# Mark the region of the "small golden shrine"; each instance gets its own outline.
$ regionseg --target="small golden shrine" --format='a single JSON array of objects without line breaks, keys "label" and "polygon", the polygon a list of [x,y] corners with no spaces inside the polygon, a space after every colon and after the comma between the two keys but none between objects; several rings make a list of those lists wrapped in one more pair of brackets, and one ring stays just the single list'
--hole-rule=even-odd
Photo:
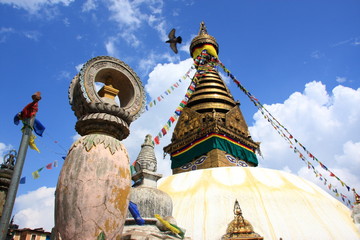
[{"label": "small golden shrine", "polygon": [[250,222],[245,219],[242,215],[242,212],[239,204],[237,200],[236,199],[234,206],[234,218],[228,225],[227,230],[225,235],[223,235],[222,240],[263,240],[263,238],[259,234],[254,232],[253,228]]}]

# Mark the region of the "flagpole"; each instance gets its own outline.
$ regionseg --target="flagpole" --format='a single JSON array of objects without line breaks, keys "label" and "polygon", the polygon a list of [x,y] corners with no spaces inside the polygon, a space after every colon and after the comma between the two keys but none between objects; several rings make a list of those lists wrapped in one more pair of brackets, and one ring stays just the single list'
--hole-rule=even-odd
[{"label": "flagpole", "polygon": [[16,161],[14,168],[13,174],[8,191],[6,201],[4,206],[2,215],[0,223],[0,240],[6,240],[10,220],[13,209],[14,204],[23,168],[28,147],[29,138],[32,134],[32,130],[34,123],[35,117],[31,117],[33,118],[24,119],[24,129]]}]

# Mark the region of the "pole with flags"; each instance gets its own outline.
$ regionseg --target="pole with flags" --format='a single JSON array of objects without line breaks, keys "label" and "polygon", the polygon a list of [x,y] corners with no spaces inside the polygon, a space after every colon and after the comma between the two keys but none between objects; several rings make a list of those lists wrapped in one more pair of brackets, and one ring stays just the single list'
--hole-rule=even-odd
[{"label": "pole with flags", "polygon": [[36,93],[32,95],[32,102],[27,105],[22,111],[15,116],[14,121],[16,124],[16,121],[22,120],[24,125],[22,130],[23,130],[22,138],[20,144],[16,161],[14,168],[13,174],[8,191],[6,201],[4,205],[3,211],[0,222],[0,240],[6,240],[7,235],[11,216],[17,192],[25,160],[27,151],[29,145],[29,141],[32,136],[33,125],[34,127],[35,116],[38,110],[38,103],[41,99],[40,92],[36,92]]}]

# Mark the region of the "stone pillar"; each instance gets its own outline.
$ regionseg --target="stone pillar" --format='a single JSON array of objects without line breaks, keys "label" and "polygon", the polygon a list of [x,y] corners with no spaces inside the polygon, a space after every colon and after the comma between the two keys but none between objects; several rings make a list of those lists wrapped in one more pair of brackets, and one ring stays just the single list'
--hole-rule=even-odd
[{"label": "stone pillar", "polygon": [[[120,239],[122,233],[127,211],[131,180],[128,152],[120,141],[129,135],[129,124],[136,119],[143,110],[145,101],[145,95],[140,80],[130,67],[121,61],[114,58],[104,56],[91,59],[84,65],[79,74],[74,77],[70,86],[69,93],[70,103],[78,119],[75,128],[82,137],[75,142],[70,148],[59,177],[55,197],[55,223],[54,234],[63,240],[85,239],[89,240],[96,239],[100,236],[105,236],[105,239]],[[95,88],[96,83],[105,85],[98,93]]]}]

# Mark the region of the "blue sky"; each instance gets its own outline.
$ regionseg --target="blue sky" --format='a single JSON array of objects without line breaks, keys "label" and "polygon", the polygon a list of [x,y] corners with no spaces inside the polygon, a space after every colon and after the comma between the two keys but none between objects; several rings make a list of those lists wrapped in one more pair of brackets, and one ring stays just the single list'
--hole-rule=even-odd
[{"label": "blue sky", "polygon": [[[147,101],[157,97],[185,74],[191,65],[188,48],[191,40],[198,33],[200,21],[205,21],[209,33],[216,38],[220,46],[219,58],[238,80],[254,95],[320,160],[349,185],[360,190],[360,179],[357,175],[360,169],[360,134],[360,67],[360,1],[249,1],[165,1],[91,0],[83,1],[61,0],[0,0],[0,65],[3,100],[0,122],[0,158],[10,149],[18,149],[21,137],[20,126],[13,125],[12,118],[29,102],[34,92],[41,91],[42,96],[37,117],[46,127],[45,136],[36,140],[41,154],[29,149],[23,172],[27,179],[26,184],[20,185],[14,215],[21,227],[44,227],[50,231],[53,215],[53,194],[63,161],[62,158],[76,137],[75,125],[76,119],[68,102],[68,88],[72,79],[84,63],[94,57],[104,55],[116,57],[131,66],[141,79],[147,93]],[[241,109],[247,121],[254,140],[262,143],[263,158],[259,158],[260,166],[288,171],[301,176],[323,187],[323,185],[262,117],[254,106],[247,98],[229,79],[225,79],[235,99],[241,101]],[[129,151],[131,162],[135,160],[140,150],[140,144],[147,133],[156,135],[173,112],[185,93],[186,84],[182,83],[172,94],[133,123],[131,127],[131,136],[123,142]],[[158,158],[159,172],[170,175],[170,159],[162,157],[162,147],[170,143],[171,131],[155,149]],[[173,28],[184,39],[176,56],[165,42],[167,34]],[[44,169],[37,180],[33,180],[30,173],[56,160],[60,167],[49,170]],[[353,195],[338,187],[349,196]]]}]

